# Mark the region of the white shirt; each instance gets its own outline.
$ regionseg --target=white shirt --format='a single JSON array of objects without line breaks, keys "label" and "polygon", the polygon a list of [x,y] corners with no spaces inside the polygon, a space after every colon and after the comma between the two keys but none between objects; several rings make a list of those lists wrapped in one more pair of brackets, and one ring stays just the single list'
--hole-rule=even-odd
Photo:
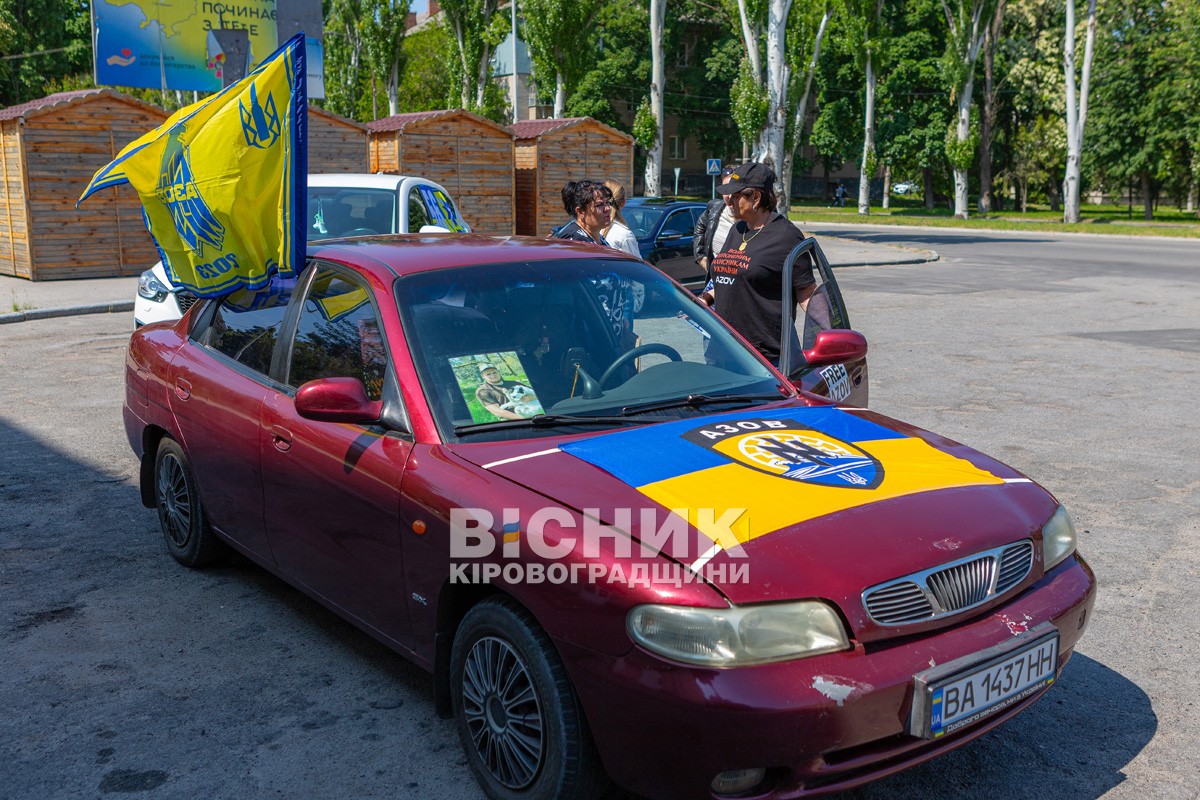
[{"label": "white shirt", "polygon": [[610,227],[604,236],[610,246],[623,251],[637,258],[641,257],[636,238],[627,226],[614,219]]},{"label": "white shirt", "polygon": [[714,254],[722,252],[725,248],[725,244],[734,221],[728,205],[722,211],[719,217],[712,242],[712,247]]}]

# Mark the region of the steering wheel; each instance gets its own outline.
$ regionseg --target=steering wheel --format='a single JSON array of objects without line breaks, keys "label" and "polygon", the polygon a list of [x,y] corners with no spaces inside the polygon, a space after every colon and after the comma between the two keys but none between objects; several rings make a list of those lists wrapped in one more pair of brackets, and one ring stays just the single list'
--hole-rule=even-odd
[{"label": "steering wheel", "polygon": [[602,389],[617,371],[631,361],[643,355],[652,354],[660,354],[668,357],[671,361],[678,362],[682,361],[682,357],[674,348],[662,343],[651,343],[635,347],[619,356],[604,372],[598,382]]},{"label": "steering wheel", "polygon": [[360,227],[348,231],[341,236],[348,237],[374,235],[378,235],[378,231],[367,227]]}]

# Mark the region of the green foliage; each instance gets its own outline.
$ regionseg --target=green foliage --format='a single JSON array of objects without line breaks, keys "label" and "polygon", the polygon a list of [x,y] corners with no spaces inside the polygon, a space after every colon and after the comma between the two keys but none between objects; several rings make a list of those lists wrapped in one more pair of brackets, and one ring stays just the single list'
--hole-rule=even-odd
[{"label": "green foliage", "polygon": [[595,42],[589,45],[590,68],[585,71],[567,101],[567,115],[572,116],[590,116],[619,129],[628,131],[630,119],[637,103],[647,92],[650,72],[650,54],[648,44],[648,9],[645,4],[624,2],[601,5],[595,24]]},{"label": "green foliage", "polygon": [[533,74],[540,93],[554,95],[557,80],[561,75],[568,98],[593,59],[590,44],[595,32],[593,27],[600,5],[569,0],[525,0],[521,7],[524,17],[523,30],[533,66]]},{"label": "green foliage", "polygon": [[967,137],[963,142],[958,139],[957,122],[952,120],[946,128],[944,144],[944,148],[947,160],[952,169],[965,171],[970,169],[979,147],[979,122],[977,110],[973,106]]},{"label": "green foliage", "polygon": [[[510,27],[507,15],[497,15],[497,0],[445,0],[441,4],[445,23],[453,41],[455,57],[448,64],[456,89],[449,107],[461,106],[486,115],[497,112],[486,95],[489,75],[486,58],[504,38]],[[482,106],[477,102],[481,92],[485,96]]]},{"label": "green foliage", "polygon": [[442,25],[430,25],[405,37],[403,44],[405,69],[402,75],[398,92],[400,112],[439,110],[447,108],[447,100],[454,88],[446,64],[453,58],[451,37]]},{"label": "green foliage", "polygon": [[748,145],[756,141],[766,122],[769,104],[765,86],[760,85],[753,74],[749,61],[745,59],[741,63],[737,77],[730,89],[731,113],[743,143]]},{"label": "green foliage", "polygon": [[657,142],[658,136],[658,122],[654,114],[648,97],[644,97],[637,108],[633,124],[633,135],[637,143],[645,150],[651,150]]},{"label": "green foliage", "polygon": [[[54,91],[51,87],[85,82],[84,76],[91,72],[91,23],[88,3],[77,0],[0,0],[0,53],[23,57],[0,60],[0,105],[13,105],[42,97]],[[44,52],[64,48],[64,52]]]}]

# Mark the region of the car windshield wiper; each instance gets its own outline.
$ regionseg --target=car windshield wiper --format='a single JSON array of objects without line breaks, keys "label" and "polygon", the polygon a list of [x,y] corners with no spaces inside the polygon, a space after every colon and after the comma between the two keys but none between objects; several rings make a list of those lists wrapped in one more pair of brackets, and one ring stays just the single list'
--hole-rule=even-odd
[{"label": "car windshield wiper", "polygon": [[694,394],[681,399],[641,405],[626,406],[622,408],[622,415],[629,417],[640,413],[686,407],[697,408],[707,405],[716,404],[746,404],[758,402],[784,400],[787,396],[777,394],[719,395]]},{"label": "car windshield wiper", "polygon": [[626,425],[649,424],[658,420],[644,420],[622,416],[597,416],[541,414],[530,418],[517,420],[504,420],[460,426],[455,427],[456,435],[470,435],[474,433],[515,428],[563,427],[582,425]]}]

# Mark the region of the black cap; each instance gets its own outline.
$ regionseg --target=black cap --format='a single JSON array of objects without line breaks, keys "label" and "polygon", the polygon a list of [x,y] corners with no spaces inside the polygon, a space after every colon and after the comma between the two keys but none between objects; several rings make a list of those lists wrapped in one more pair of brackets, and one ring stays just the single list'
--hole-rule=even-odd
[{"label": "black cap", "polygon": [[724,195],[730,195],[749,188],[754,189],[766,190],[772,187],[776,181],[776,177],[773,171],[764,164],[757,162],[748,162],[736,168],[732,174],[729,182],[717,187],[717,191]]}]

